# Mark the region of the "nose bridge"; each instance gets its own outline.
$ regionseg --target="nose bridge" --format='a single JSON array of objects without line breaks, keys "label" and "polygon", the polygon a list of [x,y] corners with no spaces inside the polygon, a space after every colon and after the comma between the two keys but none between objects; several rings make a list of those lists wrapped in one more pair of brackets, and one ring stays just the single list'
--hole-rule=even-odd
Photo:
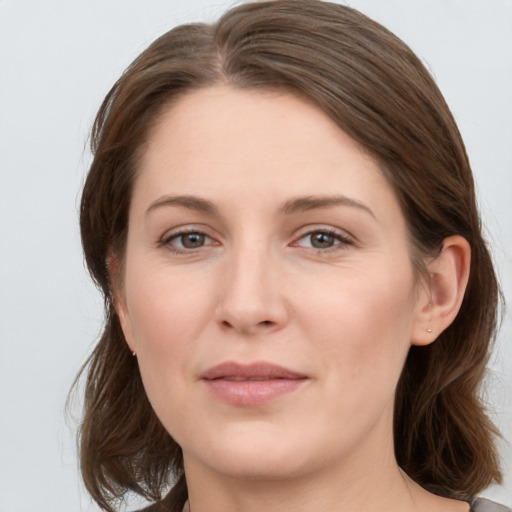
[{"label": "nose bridge", "polygon": [[259,242],[239,251],[235,258],[234,265],[234,285],[236,290],[238,283],[241,295],[248,293],[254,297],[255,304],[258,299],[262,299],[272,294],[272,286],[276,284],[273,278],[275,271],[275,261],[269,247],[262,242]]},{"label": "nose bridge", "polygon": [[220,307],[220,319],[224,325],[228,325],[239,331],[251,333],[262,328],[277,327],[285,321],[286,311],[279,278],[279,263],[270,243],[262,237],[252,236],[246,236],[231,247],[227,263],[227,268]]}]

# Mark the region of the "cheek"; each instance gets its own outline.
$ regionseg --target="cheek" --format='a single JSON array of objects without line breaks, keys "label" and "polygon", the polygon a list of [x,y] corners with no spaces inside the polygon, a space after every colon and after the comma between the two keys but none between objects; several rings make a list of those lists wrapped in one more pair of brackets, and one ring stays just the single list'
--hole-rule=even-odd
[{"label": "cheek", "polygon": [[308,298],[309,313],[303,312],[303,318],[309,318],[309,324],[303,324],[303,330],[316,333],[316,352],[322,354],[321,371],[323,388],[321,409],[329,412],[329,421],[334,427],[334,436],[339,436],[338,426],[343,425],[343,434],[341,442],[350,444],[365,435],[384,418],[391,419],[397,383],[410,345],[410,324],[411,320],[410,281],[399,283],[381,275],[377,276],[368,273],[353,279],[339,279],[340,285],[329,294],[311,293]]},{"label": "cheek", "polygon": [[325,287],[310,287],[302,314],[304,329],[310,332],[316,332],[317,347],[322,349],[326,366],[334,371],[326,371],[326,375],[336,376],[348,383],[354,381],[388,384],[394,388],[409,348],[413,317],[413,275],[405,273],[397,276],[390,268],[378,272],[374,270],[370,272],[348,274],[325,283]]},{"label": "cheek", "polygon": [[126,282],[126,291],[128,311],[132,324],[133,334],[138,344],[138,350],[142,353],[155,351],[159,353],[173,352],[180,349],[180,345],[186,346],[186,340],[191,338],[201,330],[205,318],[214,310],[212,284],[198,276],[187,274],[168,268],[164,265],[156,265],[152,269],[150,265],[145,265],[143,273],[133,269],[131,274],[131,279]]},{"label": "cheek", "polygon": [[137,277],[136,273],[128,274],[134,277],[126,283],[127,303],[139,366],[147,394],[157,413],[171,406],[176,400],[170,400],[171,396],[179,398],[184,392],[184,387],[188,382],[183,379],[191,379],[189,368],[197,355],[197,348],[194,342],[198,337],[213,314],[213,288],[203,281],[199,286],[195,286],[196,280],[190,277],[169,272],[169,269],[150,269],[146,267],[145,272]]}]

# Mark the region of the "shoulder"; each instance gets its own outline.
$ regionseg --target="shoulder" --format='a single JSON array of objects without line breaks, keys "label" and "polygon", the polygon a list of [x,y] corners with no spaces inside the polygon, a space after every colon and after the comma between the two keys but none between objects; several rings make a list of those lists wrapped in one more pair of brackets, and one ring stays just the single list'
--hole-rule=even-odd
[{"label": "shoulder", "polygon": [[475,498],[471,503],[471,512],[512,512],[512,509],[494,502],[490,500],[483,498]]}]

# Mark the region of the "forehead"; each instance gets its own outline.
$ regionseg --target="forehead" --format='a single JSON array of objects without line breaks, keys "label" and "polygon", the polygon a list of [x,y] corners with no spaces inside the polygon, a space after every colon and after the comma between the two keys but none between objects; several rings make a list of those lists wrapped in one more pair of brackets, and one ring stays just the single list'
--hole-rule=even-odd
[{"label": "forehead", "polygon": [[293,196],[332,194],[350,194],[353,199],[373,203],[385,200],[396,203],[393,192],[375,160],[357,143],[346,134],[319,108],[311,102],[289,93],[270,91],[241,90],[226,86],[216,86],[191,92],[165,109],[151,131],[144,149],[135,190],[135,199],[142,195],[149,201],[163,194],[182,194],[210,196],[215,200],[236,200],[248,206],[257,200],[282,201]]}]

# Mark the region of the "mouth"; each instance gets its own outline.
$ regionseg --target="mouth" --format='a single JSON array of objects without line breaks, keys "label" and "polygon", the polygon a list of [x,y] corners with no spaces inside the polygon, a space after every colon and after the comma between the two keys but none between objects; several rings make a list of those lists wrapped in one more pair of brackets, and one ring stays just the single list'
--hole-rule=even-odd
[{"label": "mouth", "polygon": [[235,405],[242,405],[246,406],[263,404],[274,400],[299,388],[309,379],[307,375],[268,362],[258,362],[250,364],[242,364],[229,361],[213,367],[201,374],[200,378],[213,396],[225,402]]}]

